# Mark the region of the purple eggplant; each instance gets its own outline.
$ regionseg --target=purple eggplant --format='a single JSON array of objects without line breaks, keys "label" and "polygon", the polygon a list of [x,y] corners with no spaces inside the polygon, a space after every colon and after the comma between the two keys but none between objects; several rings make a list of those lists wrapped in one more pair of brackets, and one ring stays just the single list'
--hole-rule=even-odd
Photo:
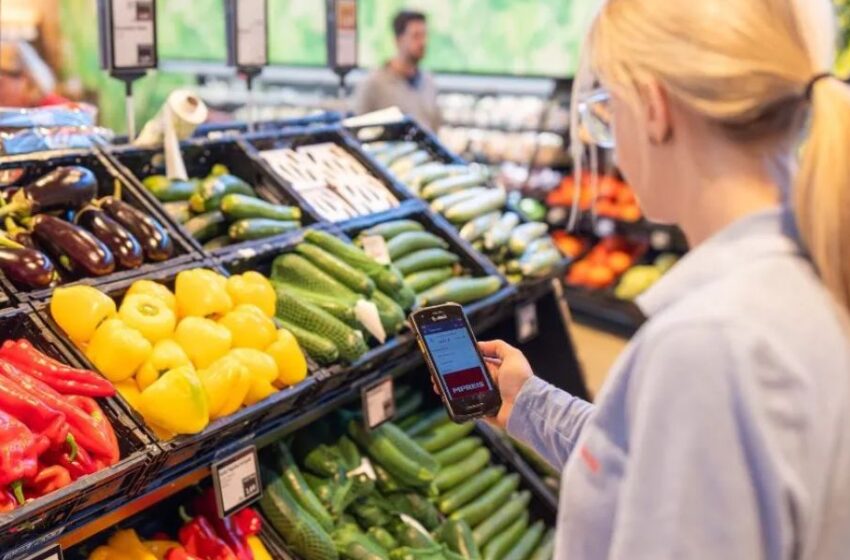
[{"label": "purple eggplant", "polygon": [[54,169],[31,184],[20,189],[12,195],[8,204],[0,208],[0,216],[15,214],[26,215],[32,215],[44,212],[79,209],[93,200],[97,193],[97,180],[93,172],[85,167],[77,166],[67,166]]},{"label": "purple eggplant", "polygon": [[78,226],[49,215],[41,214],[33,218],[32,223],[34,239],[52,258],[68,271],[78,276],[102,276],[115,271],[115,259],[109,248],[91,233]]},{"label": "purple eggplant", "polygon": [[55,268],[49,258],[42,252],[24,247],[20,248],[0,246],[0,269],[13,284],[20,289],[39,289],[49,287],[56,276]]},{"label": "purple eggplant", "polygon": [[102,209],[113,219],[125,228],[138,239],[142,246],[146,258],[151,261],[161,261],[166,260],[172,256],[174,248],[172,240],[168,232],[161,223],[144,212],[114,197],[104,197],[99,203]]},{"label": "purple eggplant", "polygon": [[90,232],[110,249],[120,267],[126,269],[134,269],[142,265],[144,261],[143,250],[138,240],[125,228],[110,217],[101,209],[91,205],[86,207],[77,214],[76,223]]}]

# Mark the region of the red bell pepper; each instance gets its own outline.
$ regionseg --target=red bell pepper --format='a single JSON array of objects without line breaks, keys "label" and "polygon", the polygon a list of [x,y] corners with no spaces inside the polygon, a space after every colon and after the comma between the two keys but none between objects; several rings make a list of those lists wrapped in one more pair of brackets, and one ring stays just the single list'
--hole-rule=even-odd
[{"label": "red bell pepper", "polygon": [[223,540],[217,536],[209,520],[204,515],[198,515],[183,526],[179,531],[179,540],[189,554],[196,556],[202,560],[238,560],[236,555]]},{"label": "red bell pepper", "polygon": [[261,532],[262,526],[262,519],[257,511],[250,507],[246,507],[231,516],[238,532],[244,540],[251,536],[256,536]]},{"label": "red bell pepper", "polygon": [[114,429],[98,403],[92,397],[78,396],[70,396],[66,399],[72,404],[84,411],[94,422],[96,427],[105,437],[108,443],[110,451],[109,455],[105,457],[106,465],[112,465],[118,462],[120,458],[120,451],[118,441]]},{"label": "red bell pepper", "polygon": [[33,434],[24,424],[8,413],[0,411],[0,489],[10,488],[19,504],[24,504],[22,484],[25,479],[31,479],[36,476],[39,467],[38,458],[49,446],[49,442],[44,436]]},{"label": "red bell pepper", "polygon": [[165,560],[203,560],[189,553],[183,548],[179,548],[175,547],[168,550],[165,556]]},{"label": "red bell pepper", "polygon": [[49,464],[53,464],[61,466],[67,470],[70,475],[72,482],[83,476],[94,473],[101,470],[107,466],[104,461],[97,459],[93,459],[85,448],[79,447],[74,455],[70,452],[57,450],[54,448],[50,449],[44,456],[44,461]]},{"label": "red bell pepper", "polygon": [[23,340],[15,341],[7,340],[0,349],[0,357],[12,362],[32,376],[46,384],[61,394],[97,397],[113,396],[116,392],[112,383],[95,372],[70,367],[49,357],[35,349],[29,341]]},{"label": "red bell pepper", "polygon": [[[59,447],[65,444],[68,433],[68,428],[65,414],[50,406],[30,392],[20,387],[14,379],[10,380],[0,375],[0,409],[16,418],[29,428],[32,432],[44,435],[52,445]],[[13,367],[0,360],[0,367],[6,366]]]},{"label": "red bell pepper", "polygon": [[12,511],[16,508],[18,504],[16,498],[12,493],[5,489],[1,489],[0,492],[0,513],[6,513]]},{"label": "red bell pepper", "polygon": [[194,499],[192,504],[194,512],[209,519],[215,532],[231,549],[239,560],[253,560],[253,555],[246,541],[247,537],[243,538],[240,533],[236,523],[232,516],[224,518],[219,517],[216,498],[213,487],[209,487]]},{"label": "red bell pepper", "polygon": [[49,493],[62,488],[68,485],[72,482],[70,473],[65,467],[58,465],[50,465],[52,466],[42,467],[32,480],[27,481],[26,486],[29,495],[35,498],[43,496]]}]

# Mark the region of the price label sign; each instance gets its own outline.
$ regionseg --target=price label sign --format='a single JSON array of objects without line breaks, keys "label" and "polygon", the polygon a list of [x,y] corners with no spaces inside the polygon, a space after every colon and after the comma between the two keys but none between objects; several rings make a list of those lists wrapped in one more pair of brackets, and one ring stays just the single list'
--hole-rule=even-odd
[{"label": "price label sign", "polygon": [[104,69],[117,73],[143,72],[156,67],[157,63],[156,40],[156,11],[155,0],[98,0],[101,64]]},{"label": "price label sign", "polygon": [[385,265],[391,264],[391,258],[387,244],[384,238],[378,235],[362,236],[361,241],[364,252],[373,259],[380,264]]},{"label": "price label sign", "polygon": [[240,68],[258,68],[268,65],[267,0],[227,0],[228,52],[228,64]]},{"label": "price label sign", "polygon": [[63,560],[63,555],[61,547],[59,544],[55,544],[31,555],[25,557],[23,560]]},{"label": "price label sign", "polygon": [[536,303],[532,302],[518,307],[516,311],[516,329],[518,342],[523,343],[527,342],[533,339],[538,335],[539,329],[538,317]]},{"label": "price label sign", "polygon": [[335,70],[347,70],[357,67],[358,61],[357,7],[357,0],[327,0],[327,17],[328,65]]},{"label": "price label sign", "polygon": [[226,517],[259,498],[262,494],[262,490],[258,459],[255,445],[251,445],[213,464],[212,469],[213,482],[217,500],[219,513],[222,518]]},{"label": "price label sign", "polygon": [[375,383],[363,388],[361,395],[362,399],[363,416],[366,427],[371,430],[376,428],[385,422],[391,420],[395,415],[395,403],[393,387],[393,377],[387,376]]}]

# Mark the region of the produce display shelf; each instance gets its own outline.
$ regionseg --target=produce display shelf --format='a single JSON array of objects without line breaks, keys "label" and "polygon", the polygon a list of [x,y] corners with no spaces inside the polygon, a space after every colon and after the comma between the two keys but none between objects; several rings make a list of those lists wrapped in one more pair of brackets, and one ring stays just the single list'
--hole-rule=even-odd
[{"label": "produce display shelf", "polygon": [[[261,132],[278,130],[287,128],[316,126],[337,123],[345,117],[343,113],[332,111],[327,111],[312,115],[291,118],[264,120],[254,123],[254,131]],[[206,123],[199,126],[192,135],[197,138],[218,138],[224,136],[236,136],[251,132],[249,122],[225,122],[221,123]]]},{"label": "produce display shelf", "polygon": [[565,296],[570,309],[574,317],[578,321],[624,337],[630,337],[638,330],[645,320],[641,312],[635,304],[617,299],[607,290],[602,292],[567,286],[565,290]]},{"label": "produce display shelf", "polygon": [[[176,266],[201,258],[197,248],[181,234],[165,213],[120,172],[113,163],[96,150],[79,149],[20,155],[0,158],[0,174],[21,173],[16,180],[3,183],[3,188],[10,188],[25,185],[57,167],[74,165],[86,167],[95,174],[97,181],[97,197],[110,196],[115,195],[116,187],[120,184],[120,199],[156,219],[168,232],[174,245],[174,256],[163,262],[147,262],[135,269],[119,271],[100,277],[82,278],[62,285],[86,284],[93,285],[133,278],[141,278],[165,266]],[[53,288],[31,290],[19,289],[4,275],[0,274],[0,282],[5,292],[11,294],[14,300],[18,302],[43,301],[51,295]]]},{"label": "produce display shelf", "polygon": [[[104,413],[112,425],[118,440],[122,459],[114,465],[79,479],[71,484],[32,501],[11,512],[0,515],[0,554],[6,550],[11,555],[23,555],[43,533],[59,533],[71,518],[102,514],[107,500],[114,496],[132,494],[145,482],[161,453],[148,434],[128,415],[117,396],[97,399]],[[82,365],[61,341],[51,333],[29,305],[24,305],[0,312],[0,331],[3,341],[24,338],[50,357],[74,367]]]}]

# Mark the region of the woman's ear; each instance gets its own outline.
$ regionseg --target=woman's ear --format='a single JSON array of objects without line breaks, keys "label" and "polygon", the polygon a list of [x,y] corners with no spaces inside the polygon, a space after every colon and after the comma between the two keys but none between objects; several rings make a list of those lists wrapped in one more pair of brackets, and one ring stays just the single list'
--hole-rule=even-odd
[{"label": "woman's ear", "polygon": [[666,90],[661,83],[653,79],[648,82],[642,89],[642,94],[645,113],[645,123],[650,142],[654,145],[664,144],[672,138],[673,134],[670,101]]}]

